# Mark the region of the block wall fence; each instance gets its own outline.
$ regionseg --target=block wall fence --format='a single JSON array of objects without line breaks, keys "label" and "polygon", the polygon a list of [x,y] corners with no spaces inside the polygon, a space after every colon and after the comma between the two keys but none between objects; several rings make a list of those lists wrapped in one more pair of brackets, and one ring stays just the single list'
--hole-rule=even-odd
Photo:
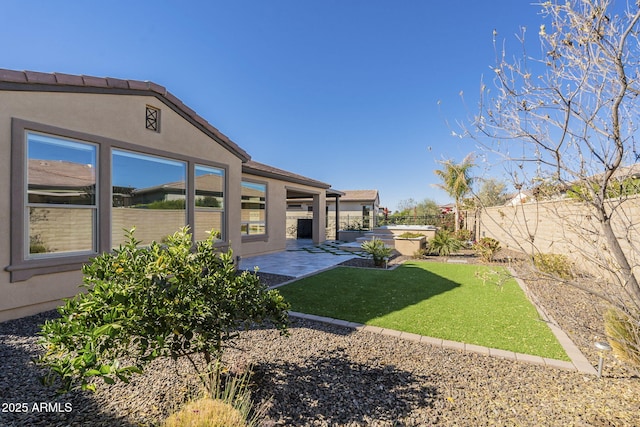
[{"label": "block wall fence", "polygon": [[[564,254],[586,270],[598,275],[602,274],[592,261],[597,258],[606,259],[608,255],[600,226],[589,207],[580,202],[568,200],[558,200],[486,208],[476,211],[466,211],[466,228],[472,231],[477,239],[484,237],[490,237],[499,241],[503,247],[521,251],[531,255],[537,252]],[[633,196],[622,200],[618,199],[610,200],[611,206],[618,206],[612,216],[612,224],[623,249],[633,265],[640,266],[640,196]]]}]

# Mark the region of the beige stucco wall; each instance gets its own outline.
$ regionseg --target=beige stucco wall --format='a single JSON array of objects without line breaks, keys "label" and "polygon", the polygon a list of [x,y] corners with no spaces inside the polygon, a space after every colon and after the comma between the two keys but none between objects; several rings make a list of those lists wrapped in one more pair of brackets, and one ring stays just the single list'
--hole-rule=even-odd
[{"label": "beige stucco wall", "polygon": [[[605,259],[611,255],[602,249],[605,247],[601,229],[593,213],[586,205],[568,200],[520,204],[513,206],[492,207],[482,210],[477,217],[477,238],[491,237],[501,242],[502,246],[520,250],[530,253],[556,253],[568,255],[572,259],[582,268],[597,275],[604,274],[590,259]],[[620,204],[612,218],[612,223],[620,244],[635,268],[640,268],[640,255],[637,244],[640,233],[640,197],[634,196],[623,201],[611,200],[614,205]],[[468,228],[473,229],[473,214],[469,215]]]},{"label": "beige stucco wall", "polygon": [[[227,235],[237,255],[242,255],[240,228],[237,223],[240,213],[241,160],[236,156],[215,142],[155,97],[127,95],[0,91],[0,143],[3,151],[0,157],[0,186],[5,197],[0,198],[0,235],[4,237],[0,243],[0,264],[4,267],[10,264],[10,237],[11,232],[10,209],[11,179],[10,175],[11,119],[16,118],[114,140],[202,159],[228,166],[226,178],[228,182],[226,213],[228,221]],[[10,283],[10,274],[2,268],[0,275],[0,321],[35,313],[55,306],[61,298],[73,296],[82,277],[78,271],[36,276],[26,281]],[[145,105],[161,108],[161,133],[156,133],[145,128]]]}]

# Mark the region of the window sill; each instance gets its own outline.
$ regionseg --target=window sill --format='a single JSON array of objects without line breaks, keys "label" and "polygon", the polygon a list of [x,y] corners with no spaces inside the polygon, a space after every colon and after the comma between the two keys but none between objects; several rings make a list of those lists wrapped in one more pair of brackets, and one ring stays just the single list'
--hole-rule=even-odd
[{"label": "window sill", "polygon": [[269,239],[268,235],[264,234],[260,235],[243,235],[242,237],[242,241],[243,243],[256,242],[267,242]]},{"label": "window sill", "polygon": [[89,261],[90,257],[97,256],[97,254],[81,255],[70,257],[55,257],[43,259],[26,260],[20,263],[13,264],[5,267],[6,271],[10,272],[10,282],[16,282],[25,281],[36,275],[40,275],[64,272],[76,271],[80,271],[83,265]]}]

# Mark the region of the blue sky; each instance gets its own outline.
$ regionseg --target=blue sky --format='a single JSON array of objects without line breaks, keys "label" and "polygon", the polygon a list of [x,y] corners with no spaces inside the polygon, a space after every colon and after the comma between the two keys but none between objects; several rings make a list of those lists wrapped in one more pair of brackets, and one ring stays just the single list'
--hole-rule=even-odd
[{"label": "blue sky", "polygon": [[[489,68],[494,62],[492,31],[515,52],[518,46],[515,35],[523,24],[533,36],[542,21],[535,4],[519,0],[332,0],[122,1],[58,1],[2,0],[0,28],[0,68],[91,75],[150,81],[161,84],[247,151],[254,160],[326,182],[338,189],[379,189],[382,205],[394,210],[400,200],[430,198],[440,203],[450,202],[449,196],[432,185],[439,182],[432,170],[439,168],[437,161],[450,158],[459,161],[476,148],[472,142],[452,136],[456,121],[466,121],[475,111],[482,75],[491,75]],[[489,173],[500,177],[499,167]],[[475,173],[487,173],[481,167]]]}]

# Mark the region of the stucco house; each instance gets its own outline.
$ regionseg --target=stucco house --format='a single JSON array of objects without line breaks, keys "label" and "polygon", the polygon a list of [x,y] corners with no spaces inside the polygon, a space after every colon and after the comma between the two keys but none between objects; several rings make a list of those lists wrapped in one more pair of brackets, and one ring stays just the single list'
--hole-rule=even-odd
[{"label": "stucco house", "polygon": [[[325,213],[326,217],[326,235],[330,238],[336,238],[336,230],[352,227],[371,229],[377,226],[377,220],[380,209],[379,191],[375,190],[334,190],[327,193]],[[307,234],[300,232],[302,221],[309,220],[315,213],[312,199],[301,197],[287,200],[287,237],[294,237]]]},{"label": "stucco house", "polygon": [[76,294],[81,280],[81,266],[93,256],[118,246],[124,239],[124,230],[136,226],[136,237],[144,243],[161,239],[184,225],[189,225],[196,239],[203,239],[207,230],[216,229],[220,249],[231,247],[237,257],[280,251],[286,248],[286,200],[290,197],[307,197],[315,207],[312,223],[312,237],[315,242],[325,241],[326,203],[328,184],[252,161],[249,154],[161,86],[151,82],[86,76],[0,69],[0,142],[4,155],[0,156],[0,184],[7,197],[0,199],[0,231],[5,237],[0,244],[0,295],[0,322],[54,308],[62,299]]}]

